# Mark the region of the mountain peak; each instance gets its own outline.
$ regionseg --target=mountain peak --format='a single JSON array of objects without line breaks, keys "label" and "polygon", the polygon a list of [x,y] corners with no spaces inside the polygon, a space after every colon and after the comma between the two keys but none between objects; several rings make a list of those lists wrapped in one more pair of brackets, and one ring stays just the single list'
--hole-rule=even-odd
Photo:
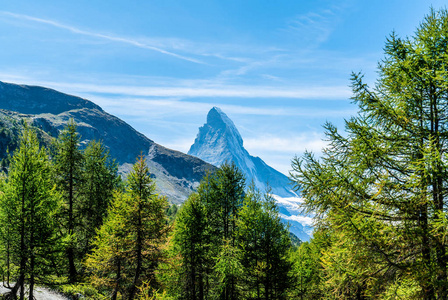
[{"label": "mountain peak", "polygon": [[239,132],[233,122],[220,108],[215,106],[208,112],[206,125],[205,123],[203,127],[206,127],[213,131],[220,132],[226,139],[228,143],[234,144],[242,148],[243,146],[243,141],[241,136]]},{"label": "mountain peak", "polygon": [[243,146],[243,140],[232,120],[218,107],[214,107],[208,112],[206,124],[199,128],[199,132],[194,143],[189,150],[188,154],[198,157],[218,167],[227,162],[234,162],[245,175],[249,182],[253,180],[256,186],[262,190],[267,188],[267,181],[277,195],[290,197],[296,195],[290,191],[289,183],[289,179],[284,175],[269,166],[260,158],[251,156]]},{"label": "mountain peak", "polygon": [[236,127],[231,119],[218,107],[213,107],[208,113],[207,117],[207,121],[206,125],[208,125],[212,127],[217,129],[221,128],[223,129],[228,128],[230,129],[239,136],[239,133]]},{"label": "mountain peak", "polygon": [[22,85],[4,82],[0,81],[0,98],[1,108],[27,114],[39,114],[44,113],[59,114],[67,111],[84,108],[91,109],[95,109],[102,112],[100,107],[89,100],[59,92],[52,89],[38,86]]},{"label": "mountain peak", "polygon": [[[248,184],[253,183],[259,190],[263,192],[269,189],[271,193],[283,197],[298,197],[291,189],[288,177],[269,166],[260,158],[251,156],[244,147],[242,138],[232,120],[218,107],[213,107],[208,113],[207,118],[207,122],[199,128],[199,132],[195,140],[188,153],[214,165],[219,167],[226,162],[233,162],[241,171],[245,176]],[[304,230],[304,225],[294,219],[295,217],[288,211],[292,210],[279,202],[279,208],[285,222],[288,220],[291,224],[290,230],[296,235],[303,240],[308,240],[309,236]]]}]

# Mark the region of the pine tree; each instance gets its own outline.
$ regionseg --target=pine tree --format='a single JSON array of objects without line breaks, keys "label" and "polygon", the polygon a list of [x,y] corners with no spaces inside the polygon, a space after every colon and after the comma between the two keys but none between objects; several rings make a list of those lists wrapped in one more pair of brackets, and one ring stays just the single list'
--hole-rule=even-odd
[{"label": "pine tree", "polygon": [[320,161],[308,153],[301,159],[295,159],[292,164],[296,172],[293,176],[301,190],[308,210],[314,210],[322,222],[338,231],[343,239],[337,248],[340,253],[346,252],[351,261],[351,283],[340,285],[340,289],[349,288],[348,284],[363,287],[362,296],[376,297],[397,282],[407,282],[410,278],[421,288],[416,296],[426,299],[444,299],[448,298],[447,264],[448,260],[446,242],[444,238],[446,230],[447,166],[446,154],[448,143],[448,133],[446,125],[448,110],[448,90],[447,86],[448,64],[447,56],[448,14],[446,10],[437,11],[431,10],[412,38],[401,39],[394,34],[387,40],[384,59],[379,65],[379,78],[375,87],[371,89],[363,82],[361,74],[354,74],[352,80],[354,94],[353,99],[359,106],[360,113],[346,122],[346,134],[341,134],[330,124],[325,125],[330,143]]},{"label": "pine tree", "polygon": [[51,257],[58,249],[58,237],[56,233],[55,215],[58,213],[59,205],[58,197],[55,191],[50,174],[51,166],[46,151],[41,149],[35,132],[25,124],[20,140],[19,147],[12,156],[7,180],[3,187],[4,191],[0,194],[0,212],[3,242],[6,246],[8,258],[7,264],[14,264],[17,269],[17,277],[16,282],[10,293],[6,295],[6,299],[14,299],[20,289],[20,299],[25,299],[25,282],[29,283],[29,300],[34,299],[34,286],[37,279],[50,273],[48,266]]},{"label": "pine tree", "polygon": [[82,180],[82,168],[84,159],[82,152],[78,149],[80,140],[76,124],[73,119],[70,119],[66,127],[62,130],[55,143],[55,151],[54,156],[56,181],[63,197],[65,204],[65,208],[63,212],[63,223],[66,231],[71,240],[66,251],[67,255],[69,282],[76,282],[77,272],[75,261],[77,258],[76,252],[77,234],[76,229],[80,221],[77,212],[79,209],[79,191]]}]

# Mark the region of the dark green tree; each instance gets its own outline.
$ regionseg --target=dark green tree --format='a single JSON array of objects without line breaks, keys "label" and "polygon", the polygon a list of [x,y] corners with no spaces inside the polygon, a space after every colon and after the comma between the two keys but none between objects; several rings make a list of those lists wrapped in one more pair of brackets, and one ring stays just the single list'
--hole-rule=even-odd
[{"label": "dark green tree", "polygon": [[106,216],[107,210],[112,200],[114,191],[120,185],[120,178],[118,175],[118,167],[116,162],[111,159],[108,152],[101,142],[91,141],[83,152],[84,156],[84,162],[82,170],[82,180],[80,186],[79,213],[79,221],[80,225],[77,234],[78,246],[81,257],[84,257],[91,248],[91,244],[95,235],[95,230],[102,226],[103,220]]},{"label": "dark green tree", "polygon": [[[244,200],[245,190],[245,180],[244,176],[234,163],[230,164],[224,163],[217,171],[205,177],[198,188],[198,194],[205,207],[205,211],[207,222],[207,234],[211,239],[207,242],[211,245],[207,254],[208,260],[207,267],[208,281],[207,288],[211,293],[212,282],[218,280],[213,274],[215,259],[222,251],[221,247],[228,243],[232,247],[236,248],[236,235],[238,212],[242,205]],[[236,279],[229,273],[230,278],[223,279],[227,284],[220,290],[219,295],[220,299],[238,299],[236,283]],[[213,284],[214,287],[218,287],[218,284]]]},{"label": "dark green tree", "polygon": [[174,242],[182,257],[182,263],[181,274],[179,274],[180,280],[182,284],[182,294],[180,295],[182,299],[200,300],[205,299],[206,293],[205,289],[206,281],[206,256],[209,237],[207,237],[207,222],[204,205],[200,200],[198,194],[193,193],[182,206],[175,223]]},{"label": "dark green tree", "polygon": [[238,245],[241,249],[241,263],[244,268],[242,275],[244,294],[244,299],[287,299],[287,291],[291,283],[291,279],[289,275],[291,268],[291,263],[288,256],[291,245],[289,236],[289,232],[281,221],[275,201],[269,193],[263,195],[258,191],[251,187],[245,198],[244,204],[239,212],[237,236]]},{"label": "dark green tree", "polygon": [[352,79],[353,99],[359,107],[359,114],[346,122],[346,134],[341,134],[330,124],[325,125],[330,146],[324,150],[322,160],[316,160],[310,152],[292,162],[295,173],[291,175],[301,190],[307,210],[316,212],[318,220],[332,228],[344,240],[338,243],[338,259],[342,259],[344,251],[351,261],[347,270],[351,277],[346,283],[338,286],[339,291],[350,286],[363,287],[359,297],[377,297],[398,283],[413,281],[419,288],[416,294],[406,297],[420,297],[424,299],[446,299],[448,295],[447,266],[448,261],[446,237],[447,221],[447,161],[448,131],[446,126],[448,111],[448,14],[446,10],[431,11],[413,37],[401,39],[393,33],[386,42],[384,59],[379,65],[379,77],[373,90],[363,82],[361,74],[354,74]]},{"label": "dark green tree", "polygon": [[9,264],[14,265],[17,271],[17,278],[14,286],[6,296],[7,299],[15,299],[20,289],[20,299],[25,299],[25,283],[28,283],[29,296],[30,300],[34,299],[34,286],[37,280],[55,271],[50,269],[49,265],[52,257],[59,248],[59,238],[56,233],[57,229],[55,220],[60,204],[52,182],[50,161],[45,150],[39,147],[39,143],[35,132],[25,124],[24,129],[21,135],[18,148],[11,157],[8,178],[2,185],[2,191],[0,195],[0,219],[2,230],[2,241],[7,256],[8,272],[10,268]]},{"label": "dark green tree", "polygon": [[80,193],[80,188],[82,180],[82,170],[84,159],[82,152],[79,149],[80,136],[77,132],[77,126],[74,120],[70,119],[67,125],[59,135],[55,142],[54,152],[55,176],[58,187],[64,199],[64,208],[62,214],[62,220],[64,228],[71,240],[66,251],[67,255],[69,282],[76,282],[77,272],[75,262],[76,258],[76,250],[77,238],[75,229],[80,222],[78,211],[80,203],[79,200]]}]

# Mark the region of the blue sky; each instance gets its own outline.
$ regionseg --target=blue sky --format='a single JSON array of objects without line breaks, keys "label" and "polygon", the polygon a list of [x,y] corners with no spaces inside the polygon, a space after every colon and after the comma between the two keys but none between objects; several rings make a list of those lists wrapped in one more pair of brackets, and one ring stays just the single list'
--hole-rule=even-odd
[{"label": "blue sky", "polygon": [[66,1],[17,1],[1,0],[0,11],[0,80],[15,83],[41,85],[87,98],[102,106],[105,110],[120,117],[153,140],[167,147],[187,152],[206,116],[209,109],[217,105],[232,119],[240,131],[249,152],[286,174],[290,168],[291,159],[306,149],[318,152],[324,146],[322,126],[327,120],[342,128],[344,119],[356,114],[356,108],[350,101],[350,75],[352,71],[364,73],[368,82],[374,83],[377,63],[383,56],[383,47],[387,36],[394,30],[399,36],[411,36],[431,7],[438,9],[446,6],[447,1],[362,1],[347,0],[333,1],[286,0],[282,1],[250,0],[196,0],[94,1],[90,0]]}]

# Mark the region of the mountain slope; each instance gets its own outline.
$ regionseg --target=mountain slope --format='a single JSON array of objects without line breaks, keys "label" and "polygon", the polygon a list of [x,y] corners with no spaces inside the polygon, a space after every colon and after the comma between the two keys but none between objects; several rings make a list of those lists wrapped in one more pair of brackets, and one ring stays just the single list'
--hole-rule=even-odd
[{"label": "mountain slope", "polygon": [[246,177],[248,183],[253,181],[256,187],[263,192],[269,187],[272,194],[276,195],[280,215],[284,222],[290,223],[290,231],[304,241],[309,240],[311,231],[310,222],[310,218],[300,216],[298,204],[300,200],[295,192],[292,191],[289,178],[266,164],[261,158],[251,156],[243,145],[243,139],[231,119],[219,108],[213,107],[209,112],[207,116],[207,122],[201,127],[193,145],[191,147],[188,154],[196,156],[216,166],[219,166],[226,162],[234,162]]},{"label": "mountain slope", "polygon": [[[58,92],[47,88],[6,83],[0,81],[0,109],[2,109],[4,124],[12,124],[11,119],[16,121],[26,120],[50,136],[56,137],[71,117],[78,123],[78,130],[81,136],[81,146],[85,146],[91,140],[101,140],[109,150],[111,156],[117,160],[120,172],[125,174],[130,170],[138,155],[142,154],[147,157],[150,170],[155,178],[159,193],[166,195],[173,203],[181,203],[198,186],[200,179],[209,171],[213,171],[215,167],[197,158],[164,147],[154,142],[138,132],[121,119],[109,114],[93,103],[88,100]],[[3,144],[9,144],[5,135]]]}]

